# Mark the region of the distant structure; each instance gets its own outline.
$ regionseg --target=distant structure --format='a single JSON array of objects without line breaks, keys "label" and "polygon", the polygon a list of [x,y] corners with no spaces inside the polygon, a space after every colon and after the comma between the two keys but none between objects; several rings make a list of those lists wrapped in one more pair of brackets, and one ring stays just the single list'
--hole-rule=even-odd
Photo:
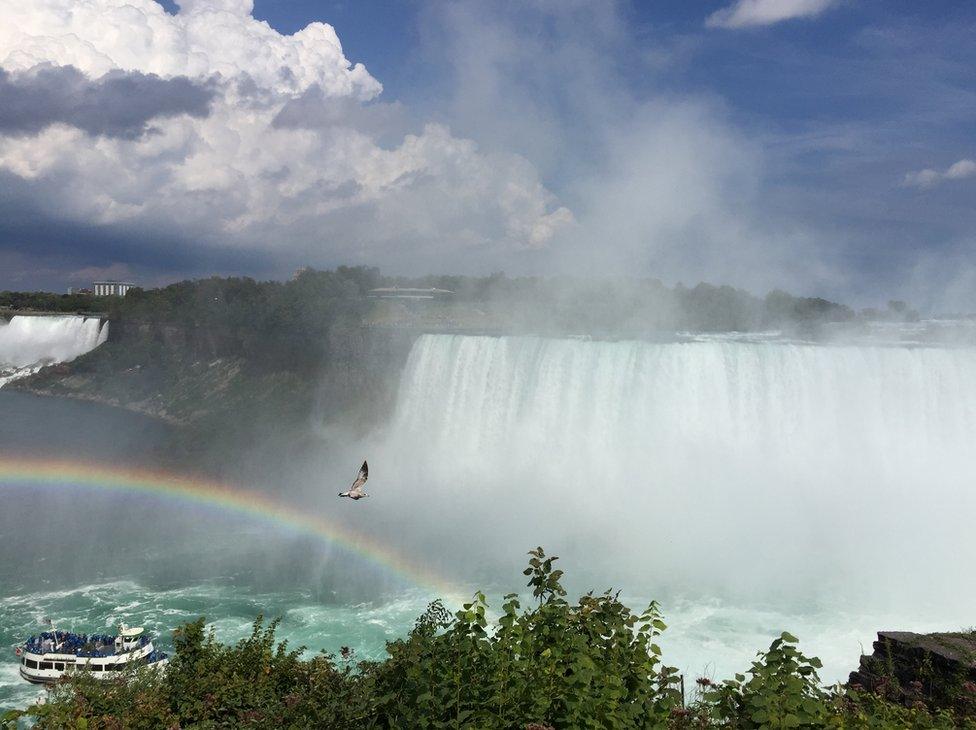
[{"label": "distant structure", "polygon": [[378,288],[370,290],[368,296],[372,298],[387,299],[428,300],[442,299],[455,295],[453,291],[435,288],[411,288],[388,287],[384,288]]},{"label": "distant structure", "polygon": [[88,288],[79,288],[71,287],[66,291],[70,295],[92,295],[93,293],[92,289]]},{"label": "distant structure", "polygon": [[95,296],[116,296],[123,297],[130,289],[135,287],[135,284],[126,282],[114,281],[93,282],[93,292]]}]

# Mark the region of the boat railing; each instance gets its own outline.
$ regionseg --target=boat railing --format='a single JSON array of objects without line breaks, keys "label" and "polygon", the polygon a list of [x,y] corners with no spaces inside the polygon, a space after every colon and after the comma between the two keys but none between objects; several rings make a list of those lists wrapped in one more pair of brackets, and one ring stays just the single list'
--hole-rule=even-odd
[{"label": "boat railing", "polygon": [[[116,650],[116,636],[95,634],[91,635],[75,634],[68,632],[59,631],[55,632],[43,632],[38,636],[32,636],[25,642],[24,647],[27,652],[40,655],[51,654],[73,654],[80,657],[93,658],[114,656],[118,654]],[[147,636],[140,636],[136,647],[130,647],[129,651],[144,647],[150,642]]]}]

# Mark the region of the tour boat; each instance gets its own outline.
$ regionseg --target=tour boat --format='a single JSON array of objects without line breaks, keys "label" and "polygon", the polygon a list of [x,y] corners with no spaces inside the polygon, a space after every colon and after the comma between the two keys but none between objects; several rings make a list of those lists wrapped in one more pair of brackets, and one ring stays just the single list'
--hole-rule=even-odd
[{"label": "tour boat", "polygon": [[20,674],[27,681],[39,684],[53,684],[67,674],[88,670],[94,678],[115,678],[128,667],[149,665],[162,668],[167,662],[167,654],[155,649],[152,642],[141,627],[129,627],[123,624],[118,635],[80,634],[56,630],[43,632],[38,636],[33,636],[15,650],[20,657]]}]

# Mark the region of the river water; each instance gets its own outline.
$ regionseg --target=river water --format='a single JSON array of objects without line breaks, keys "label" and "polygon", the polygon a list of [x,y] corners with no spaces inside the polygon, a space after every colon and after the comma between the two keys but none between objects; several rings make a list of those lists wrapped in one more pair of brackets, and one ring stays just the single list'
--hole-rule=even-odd
[{"label": "river water", "polygon": [[[354,647],[360,658],[381,658],[386,641],[403,635],[433,597],[430,590],[398,584],[385,588],[381,576],[354,594],[331,580],[326,554],[330,550],[319,542],[281,533],[259,520],[241,518],[197,506],[161,501],[154,496],[74,491],[67,476],[64,489],[39,489],[12,482],[3,476],[4,460],[29,458],[37,463],[66,462],[162,467],[176,473],[159,446],[166,443],[168,426],[142,416],[92,403],[28,395],[0,389],[0,542],[0,707],[24,706],[44,692],[20,679],[14,648],[26,637],[45,629],[41,621],[48,616],[61,628],[89,633],[114,631],[121,621],[146,627],[168,649],[172,628],[205,615],[221,639],[233,642],[246,634],[257,615],[282,618],[280,634],[294,645],[336,652],[343,646]],[[377,569],[367,564],[355,571],[369,574]]]},{"label": "river water", "polygon": [[[418,340],[402,377],[397,408],[389,422],[364,439],[317,430],[324,447],[277,460],[251,455],[264,465],[262,483],[249,483],[241,458],[222,477],[300,510],[320,515],[371,541],[369,551],[286,529],[273,520],[151,494],[33,487],[2,479],[0,601],[0,707],[30,702],[39,691],[18,679],[13,648],[47,616],[78,632],[105,632],[123,620],[144,625],[163,638],[180,622],[205,615],[223,640],[241,638],[257,614],[282,617],[281,635],[314,651],[350,646],[362,657],[381,658],[385,641],[403,635],[444,585],[463,596],[481,586],[494,595],[521,589],[525,550],[539,544],[561,557],[571,591],[615,586],[635,609],[652,597],[660,600],[669,628],[661,642],[667,662],[690,674],[721,678],[747,668],[755,653],[785,629],[799,635],[803,649],[824,659],[824,680],[843,680],[877,630],[954,630],[975,624],[976,589],[970,575],[976,552],[972,443],[976,437],[976,351],[971,348],[808,344],[722,340],[658,343],[431,336]],[[23,457],[180,471],[165,449],[167,425],[111,408],[0,390],[0,460]],[[370,499],[354,504],[337,498],[365,455],[371,460]]]}]

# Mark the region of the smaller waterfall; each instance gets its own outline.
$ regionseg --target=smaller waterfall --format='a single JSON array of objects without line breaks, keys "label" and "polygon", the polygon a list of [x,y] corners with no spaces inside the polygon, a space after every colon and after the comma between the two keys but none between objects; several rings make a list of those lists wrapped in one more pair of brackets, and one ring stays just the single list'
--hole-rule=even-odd
[{"label": "smaller waterfall", "polygon": [[7,323],[0,319],[0,387],[11,380],[28,375],[45,365],[69,361],[95,348],[106,340],[109,326],[97,318],[72,315],[38,316],[25,316],[17,315]]}]

